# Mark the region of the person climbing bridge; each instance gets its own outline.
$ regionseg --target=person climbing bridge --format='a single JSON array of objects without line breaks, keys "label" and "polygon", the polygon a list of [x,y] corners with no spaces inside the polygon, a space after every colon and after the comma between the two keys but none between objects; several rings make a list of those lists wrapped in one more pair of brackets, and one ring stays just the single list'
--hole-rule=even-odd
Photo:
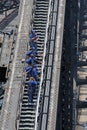
[{"label": "person climbing bridge", "polygon": [[38,35],[37,34],[33,28],[31,31],[30,37],[29,35],[30,39],[30,47],[35,47],[35,48],[37,52],[37,42],[39,39]]},{"label": "person climbing bridge", "polygon": [[28,82],[28,103],[33,103],[33,95],[34,95],[37,84],[37,81],[33,78],[35,77],[30,77],[29,81]]}]

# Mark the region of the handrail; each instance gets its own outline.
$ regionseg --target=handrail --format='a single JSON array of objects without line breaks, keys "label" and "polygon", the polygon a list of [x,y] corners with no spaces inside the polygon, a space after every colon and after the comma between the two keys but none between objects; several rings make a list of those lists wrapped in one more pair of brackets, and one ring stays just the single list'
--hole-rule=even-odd
[{"label": "handrail", "polygon": [[[21,104],[23,96],[24,86],[23,88],[23,83],[25,79],[25,77],[26,76],[22,75],[21,84],[21,86],[19,94],[19,98],[17,106],[16,118],[15,123],[15,129],[18,130],[18,126],[17,128],[18,122],[16,121],[18,121],[21,110],[20,111],[21,105]],[[25,68],[25,63],[24,66]]]},{"label": "handrail", "polygon": [[52,0],[49,1],[49,6],[47,20],[46,31],[45,35],[46,33],[44,43],[44,49],[43,58],[41,72],[41,78],[39,90],[38,94],[37,105],[36,110],[35,123],[35,129],[33,130],[37,130],[37,126],[38,122],[37,124],[38,118],[38,112],[39,108],[40,96],[43,82],[44,72],[45,61],[46,51],[46,46],[48,38],[48,32],[49,24],[50,16],[51,6],[51,2]]},{"label": "handrail", "polygon": [[[10,73],[8,71],[10,68],[9,69],[11,57],[11,53],[13,45],[13,41],[14,43],[13,39],[11,45],[10,49],[9,60],[9,64],[8,62],[7,68],[6,77],[8,77],[8,73]],[[14,38],[14,35],[13,36]],[[9,42],[9,41],[8,40],[8,42]],[[12,59],[12,61],[13,61],[13,60]]]}]

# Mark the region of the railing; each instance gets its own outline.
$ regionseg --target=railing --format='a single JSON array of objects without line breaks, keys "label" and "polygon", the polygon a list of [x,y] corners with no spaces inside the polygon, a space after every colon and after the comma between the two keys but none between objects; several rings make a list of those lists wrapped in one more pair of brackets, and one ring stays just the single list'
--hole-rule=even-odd
[{"label": "railing", "polygon": [[[24,85],[23,84],[25,80],[25,76],[23,74],[22,76],[21,85],[21,89],[20,90],[18,103],[17,108],[16,118],[15,123],[15,129],[18,130],[19,126],[18,128],[19,124],[19,120],[20,122],[19,118],[21,110],[22,100],[24,89]],[[25,65],[24,64],[24,66],[25,66]]]},{"label": "railing", "polygon": [[38,121],[39,107],[40,103],[39,105],[40,101],[40,96],[42,88],[43,81],[44,75],[45,59],[46,55],[46,46],[48,38],[48,34],[49,24],[50,20],[49,22],[50,18],[51,6],[51,2],[52,0],[49,1],[49,6],[47,20],[46,31],[45,35],[46,34],[45,36],[44,45],[43,60],[42,63],[41,74],[41,78],[39,90],[38,95],[37,104],[36,111],[35,122],[35,126],[34,130],[37,130]]},{"label": "railing", "polygon": [[[13,34],[12,40],[12,44],[11,42],[9,53],[10,52],[9,58],[9,62],[7,66],[6,78],[8,78],[9,71],[10,67],[10,64],[12,64],[13,59],[11,59],[12,46],[15,50],[13,43],[14,44],[16,44],[16,41],[14,41],[14,37],[16,39],[18,38]],[[16,30],[16,34],[17,32],[19,30]],[[4,36],[5,38],[5,33]],[[8,42],[9,42],[9,41],[8,40]],[[13,53],[13,55],[14,55],[14,54]]]}]

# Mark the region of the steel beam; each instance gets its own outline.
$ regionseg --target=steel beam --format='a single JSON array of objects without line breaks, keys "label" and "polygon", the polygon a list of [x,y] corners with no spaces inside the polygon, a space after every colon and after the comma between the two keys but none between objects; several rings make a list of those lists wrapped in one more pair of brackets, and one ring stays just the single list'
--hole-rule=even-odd
[{"label": "steel beam", "polygon": [[87,101],[77,101],[76,108],[78,109],[83,108],[87,108]]},{"label": "steel beam", "polygon": [[18,8],[19,6],[20,0],[1,0],[0,3],[0,13],[2,13],[11,9]]},{"label": "steel beam", "polygon": [[61,68],[60,79],[59,91],[58,106],[57,119],[56,130],[73,130],[73,77],[74,73],[73,75],[74,61],[75,63],[74,57],[75,45],[77,41],[77,13],[76,15],[77,11],[77,6],[78,2],[74,0],[73,1],[69,1],[67,0],[66,3],[65,18],[64,35],[63,41],[62,56]]}]

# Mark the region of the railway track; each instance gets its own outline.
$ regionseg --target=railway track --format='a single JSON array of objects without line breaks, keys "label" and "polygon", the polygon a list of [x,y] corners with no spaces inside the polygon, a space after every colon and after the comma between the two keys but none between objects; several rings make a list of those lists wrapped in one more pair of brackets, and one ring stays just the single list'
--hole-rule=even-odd
[{"label": "railway track", "polygon": [[[38,34],[39,38],[37,45],[38,55],[38,60],[43,61],[43,55],[42,57],[44,50],[44,46],[45,36],[46,30],[47,20],[48,14],[49,4],[49,0],[36,0],[36,4],[34,18],[33,29],[35,29],[37,34]],[[35,91],[35,94],[33,96],[33,103],[29,104],[28,103],[28,86],[26,81],[28,80],[26,78],[24,89],[22,104],[21,109],[19,124],[19,126],[18,130],[35,130],[35,123],[36,113],[37,103],[39,90],[40,84],[40,82],[38,82],[38,85]],[[41,76],[41,74],[42,64],[38,64],[38,70]]]}]

